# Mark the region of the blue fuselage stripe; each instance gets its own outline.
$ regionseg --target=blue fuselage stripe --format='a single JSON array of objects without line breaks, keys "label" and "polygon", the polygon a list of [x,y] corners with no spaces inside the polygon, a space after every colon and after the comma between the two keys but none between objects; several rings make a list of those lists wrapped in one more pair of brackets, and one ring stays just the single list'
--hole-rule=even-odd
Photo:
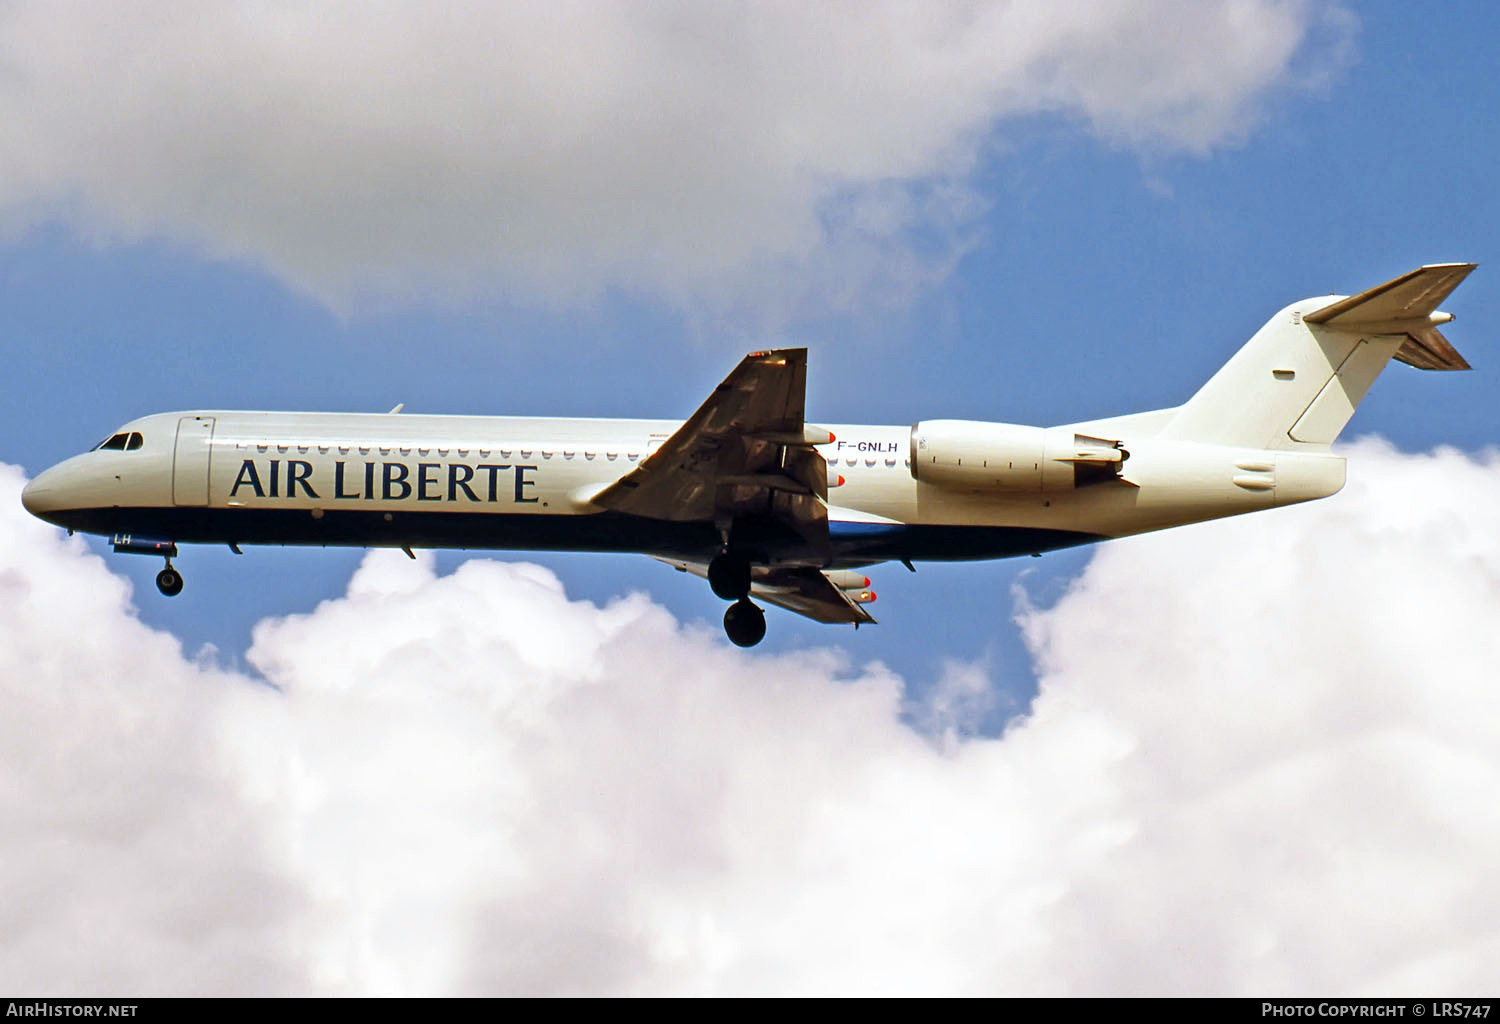
[{"label": "blue fuselage stripe", "polygon": [[[100,535],[135,534],[184,542],[289,545],[632,552],[705,561],[718,551],[720,542],[713,524],[665,521],[612,512],[584,515],[507,514],[447,511],[392,511],[329,509],[316,519],[307,509],[282,509],[169,507],[88,509],[51,513],[46,517],[59,525]],[[1094,542],[1105,538],[1081,532],[1000,526],[879,524],[833,521],[828,524],[833,564],[861,564],[884,560],[969,560],[1011,557]],[[805,542],[777,522],[737,522],[735,541],[767,559],[795,558]]]}]

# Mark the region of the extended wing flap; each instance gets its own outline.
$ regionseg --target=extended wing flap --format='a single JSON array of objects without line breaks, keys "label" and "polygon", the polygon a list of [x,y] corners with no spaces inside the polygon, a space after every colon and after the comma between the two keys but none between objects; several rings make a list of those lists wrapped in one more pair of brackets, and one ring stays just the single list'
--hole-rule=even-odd
[{"label": "extended wing flap", "polygon": [[839,623],[872,624],[876,621],[870,613],[846,591],[834,585],[824,573],[814,568],[790,568],[770,571],[766,576],[752,580],[751,595],[821,623],[835,624]]},{"label": "extended wing flap", "polygon": [[[863,600],[873,600],[873,594],[860,588],[852,592],[837,585],[823,571],[809,567],[756,567],[752,576],[751,596],[824,624],[874,624],[877,620],[864,608]],[[707,567],[700,563],[670,559],[658,559],[677,569],[706,579]],[[856,600],[855,594],[866,594],[867,598]]]}]

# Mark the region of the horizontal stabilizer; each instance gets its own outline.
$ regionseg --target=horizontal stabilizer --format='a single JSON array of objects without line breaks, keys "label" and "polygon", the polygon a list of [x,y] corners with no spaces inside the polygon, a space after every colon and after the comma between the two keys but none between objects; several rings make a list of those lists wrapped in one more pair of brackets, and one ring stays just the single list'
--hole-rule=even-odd
[{"label": "horizontal stabilizer", "polygon": [[1424,266],[1392,280],[1304,315],[1304,322],[1343,327],[1375,322],[1420,319],[1426,319],[1475,267],[1474,263],[1453,263]]},{"label": "horizontal stabilizer", "polygon": [[1425,370],[1468,370],[1472,367],[1454,348],[1435,326],[1426,329],[1409,332],[1406,340],[1392,358],[1417,368]]},{"label": "horizontal stabilizer", "polygon": [[1395,359],[1423,370],[1466,370],[1472,368],[1438,330],[1436,325],[1450,321],[1451,316],[1437,312],[1437,306],[1476,268],[1474,263],[1451,263],[1424,266],[1392,280],[1304,315],[1302,321],[1335,329],[1383,334],[1407,334],[1407,339],[1394,355]]}]

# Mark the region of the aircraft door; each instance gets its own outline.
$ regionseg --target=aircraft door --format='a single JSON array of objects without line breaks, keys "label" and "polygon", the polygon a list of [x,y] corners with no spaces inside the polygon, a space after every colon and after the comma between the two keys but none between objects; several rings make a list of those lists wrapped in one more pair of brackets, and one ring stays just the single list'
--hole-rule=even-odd
[{"label": "aircraft door", "polygon": [[214,417],[188,416],[180,418],[176,436],[172,486],[174,504],[181,506],[203,506],[208,504],[211,442],[215,424]]}]

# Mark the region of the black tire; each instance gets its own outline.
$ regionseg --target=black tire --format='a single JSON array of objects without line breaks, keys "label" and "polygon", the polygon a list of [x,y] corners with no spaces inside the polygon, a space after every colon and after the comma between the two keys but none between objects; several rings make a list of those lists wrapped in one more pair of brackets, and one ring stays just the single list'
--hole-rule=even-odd
[{"label": "black tire", "polygon": [[183,576],[170,566],[157,573],[156,584],[162,595],[170,597],[175,596],[182,591],[184,585]]},{"label": "black tire", "polygon": [[766,627],[764,611],[747,599],[739,599],[727,609],[724,618],[724,629],[731,642],[740,647],[747,648],[757,645],[766,635]]},{"label": "black tire", "polygon": [[746,598],[750,592],[751,582],[751,567],[749,561],[740,555],[724,553],[714,557],[708,567],[708,579],[712,590],[721,599],[734,601]]}]

